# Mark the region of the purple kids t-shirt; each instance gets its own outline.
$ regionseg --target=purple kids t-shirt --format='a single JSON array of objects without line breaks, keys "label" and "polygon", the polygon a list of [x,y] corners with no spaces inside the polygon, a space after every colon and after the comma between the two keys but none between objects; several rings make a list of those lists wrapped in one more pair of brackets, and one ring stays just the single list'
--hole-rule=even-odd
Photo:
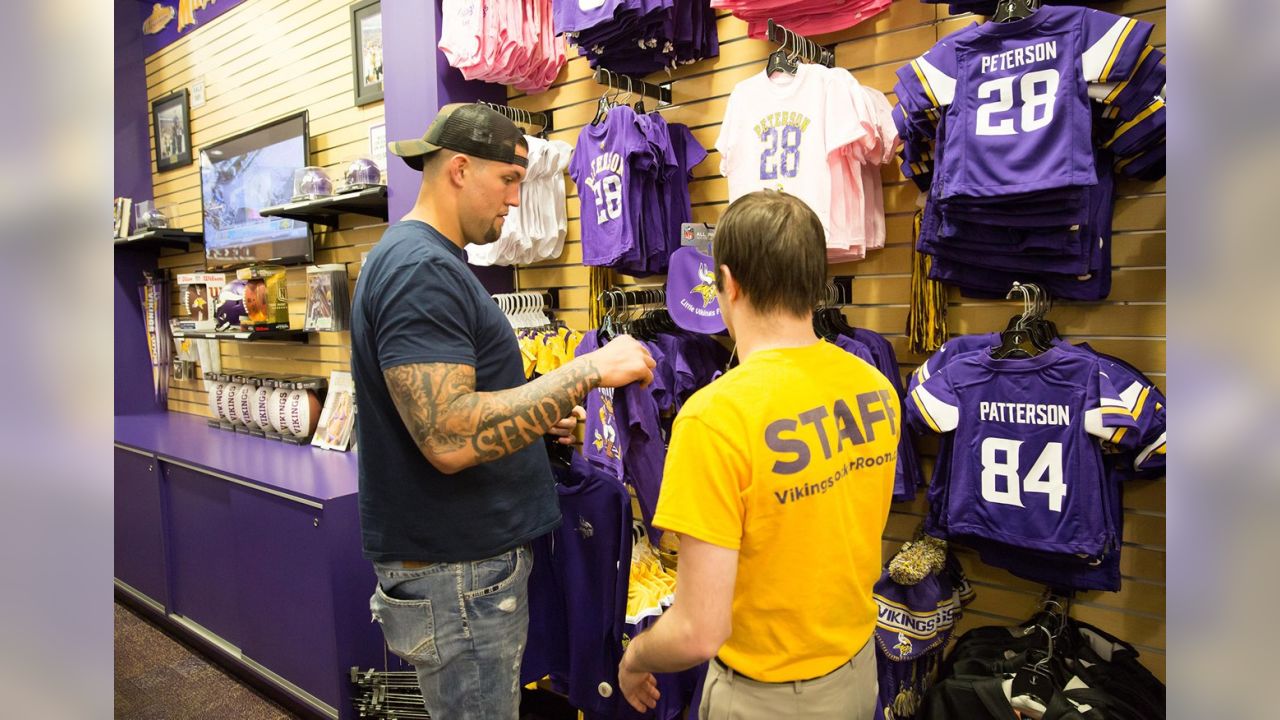
[{"label": "purple kids t-shirt", "polygon": [[580,199],[583,264],[597,266],[612,266],[635,248],[641,231],[638,222],[641,209],[634,207],[642,198],[634,194],[636,186],[635,168],[652,162],[649,142],[630,107],[615,107],[598,126],[588,125],[582,129],[568,167],[569,173],[577,186]]}]

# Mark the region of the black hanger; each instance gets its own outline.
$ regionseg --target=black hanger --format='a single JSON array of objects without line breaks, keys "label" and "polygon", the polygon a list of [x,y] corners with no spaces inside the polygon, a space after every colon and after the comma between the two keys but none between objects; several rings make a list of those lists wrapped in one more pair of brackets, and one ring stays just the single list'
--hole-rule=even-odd
[{"label": "black hanger", "polygon": [[[644,103],[644,98],[643,87],[638,101],[634,105],[634,109],[637,114],[646,114],[646,109]],[[628,81],[628,92],[632,92],[632,80],[631,76],[626,76]]]},{"label": "black hanger", "polygon": [[1053,346],[1044,339],[1039,331],[1033,331],[1028,322],[1034,319],[1036,307],[1033,301],[1033,292],[1031,288],[1035,288],[1035,298],[1039,297],[1039,287],[1015,282],[1012,288],[1005,298],[1011,298],[1016,294],[1021,294],[1023,301],[1023,313],[1010,319],[1010,323],[1001,334],[1001,344],[990,352],[990,356],[996,359],[1035,357]]},{"label": "black hanger", "polygon": [[566,445],[552,439],[548,439],[546,443],[548,456],[552,464],[564,467],[571,467],[575,451],[572,445]]},{"label": "black hanger", "polygon": [[605,70],[605,77],[608,84],[606,90],[602,93],[598,102],[596,114],[590,124],[597,127],[601,121],[603,121],[613,104],[608,93],[614,89],[613,80],[613,74],[609,71]]},{"label": "black hanger", "polygon": [[1010,697],[1026,696],[1046,707],[1058,688],[1059,682],[1055,677],[1051,668],[1054,657],[1053,637],[1051,631],[1038,624],[1035,630],[1044,632],[1047,637],[1047,650],[1043,654],[1035,649],[1028,651],[1026,663],[1015,674],[1011,684]]},{"label": "black hanger", "polygon": [[1041,0],[1000,0],[992,20],[996,22],[1009,22],[1023,19],[1032,15],[1041,5]]},{"label": "black hanger", "polygon": [[771,76],[776,72],[785,72],[792,75],[796,74],[798,70],[798,60],[795,54],[788,53],[787,47],[795,37],[789,30],[782,28],[786,35],[783,47],[773,53],[769,56],[766,68],[766,76]]}]

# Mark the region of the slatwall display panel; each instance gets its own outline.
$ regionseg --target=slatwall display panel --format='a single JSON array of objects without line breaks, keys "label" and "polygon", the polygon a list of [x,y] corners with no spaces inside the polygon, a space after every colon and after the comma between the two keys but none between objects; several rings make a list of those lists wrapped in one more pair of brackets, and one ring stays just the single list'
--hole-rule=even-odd
[{"label": "slatwall display panel", "polygon": [[[356,108],[353,96],[349,12],[347,0],[249,0],[145,60],[149,100],[155,100],[204,78],[207,103],[191,110],[191,140],[196,159],[190,166],[156,174],[152,147],[153,187],[157,204],[177,204],[178,226],[197,232],[202,226],[198,148],[273,120],[307,109],[309,116],[309,164],[323,166],[337,183],[351,159],[369,153],[369,128],[385,120],[382,101]],[[329,376],[333,370],[349,370],[351,340],[347,332],[312,333],[309,343],[219,341],[223,369]],[[373,248],[387,224],[361,215],[342,215],[337,230],[314,225],[316,264],[346,263],[351,284],[358,273],[361,254]],[[171,381],[169,410],[208,416],[207,395],[202,380]],[[287,272],[290,326],[301,329],[305,317],[306,269],[292,266]],[[203,251],[183,252],[168,250],[161,257],[158,265],[174,274],[204,270]],[[171,315],[177,318],[181,305],[175,282],[171,297]]]},{"label": "slatwall display panel", "polygon": [[[1109,299],[1095,303],[1059,303],[1049,315],[1072,341],[1086,341],[1101,351],[1127,359],[1167,392],[1165,322],[1165,184],[1119,179],[1114,228],[1114,285]],[[1165,678],[1165,517],[1163,481],[1132,483],[1125,494],[1126,539],[1122,559],[1123,590],[1118,593],[1082,593],[1071,612],[1137,645],[1149,669]],[[775,45],[746,37],[746,24],[723,12],[718,20],[721,56],[645,78],[652,82],[672,81],[673,106],[660,111],[669,122],[684,122],[711,155],[695,169],[690,187],[695,221],[714,223],[727,205],[727,182],[719,173],[719,156],[713,148],[729,93],[738,82],[760,71]],[[846,312],[850,323],[882,333],[894,344],[904,372],[911,372],[925,357],[908,353],[904,330],[909,301],[913,215],[920,195],[895,163],[882,171],[888,236],[885,249],[871,251],[864,261],[831,266],[831,275],[854,275],[852,306]],[[850,69],[860,82],[885,92],[893,103],[894,70],[941,38],[975,20],[969,16],[950,17],[946,8],[910,0],[896,0],[887,11],[851,29],[813,38],[825,45],[836,45],[836,65]],[[568,178],[569,234],[560,257],[517,269],[518,289],[561,288],[562,318],[575,328],[588,327],[589,271],[583,266],[577,190]],[[549,90],[530,96],[512,92],[508,101],[513,107],[552,113],[555,130],[548,137],[575,144],[579,130],[593,118],[603,87],[593,82],[585,59],[573,57]],[[957,550],[979,595],[964,617],[964,627],[1020,622],[1031,615],[1043,588],[981,563],[974,552]],[[965,299],[950,291],[948,321],[951,334],[999,331],[1020,307],[1017,303]],[[886,560],[921,522],[926,507],[923,500],[894,505],[884,536]],[[1155,23],[1152,43],[1165,50],[1165,0],[1126,0],[1105,5],[1105,9]],[[922,443],[927,478],[931,472],[938,443],[929,439]],[[661,286],[662,276],[639,279],[622,276],[622,286]]]}]

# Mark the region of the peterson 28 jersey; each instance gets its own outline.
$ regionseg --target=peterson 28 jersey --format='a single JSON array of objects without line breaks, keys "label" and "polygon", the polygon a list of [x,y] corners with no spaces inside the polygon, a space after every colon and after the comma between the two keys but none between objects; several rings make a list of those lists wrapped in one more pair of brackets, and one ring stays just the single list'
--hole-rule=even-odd
[{"label": "peterson 28 jersey", "polygon": [[1056,346],[1033,358],[996,360],[983,351],[958,357],[913,389],[907,411],[937,433],[954,433],[943,520],[952,535],[970,535],[1041,551],[1096,556],[1108,550],[1114,538],[1106,514],[1105,474],[1099,440],[1111,440],[1137,425],[1093,356]]},{"label": "peterson 28 jersey", "polygon": [[909,109],[943,108],[951,126],[943,141],[949,158],[936,189],[941,200],[956,196],[992,196],[1095,184],[1089,85],[1127,78],[1140,62],[1153,25],[1099,10],[1065,6],[1047,6],[1018,21],[971,26],[956,33],[898,73],[908,97],[901,100]]}]

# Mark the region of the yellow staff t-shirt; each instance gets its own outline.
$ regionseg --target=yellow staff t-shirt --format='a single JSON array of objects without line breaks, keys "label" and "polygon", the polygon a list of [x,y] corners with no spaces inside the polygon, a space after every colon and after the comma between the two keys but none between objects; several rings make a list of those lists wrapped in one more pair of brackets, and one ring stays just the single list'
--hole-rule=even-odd
[{"label": "yellow staff t-shirt", "polygon": [[871,589],[881,573],[881,539],[890,507],[901,422],[900,401],[888,380],[872,366],[828,342],[816,342],[811,346],[758,351],[688,400],[674,423],[654,525],[739,552],[731,635],[718,654],[729,666],[751,678],[771,683],[823,676],[851,658],[870,638],[877,618]]}]

